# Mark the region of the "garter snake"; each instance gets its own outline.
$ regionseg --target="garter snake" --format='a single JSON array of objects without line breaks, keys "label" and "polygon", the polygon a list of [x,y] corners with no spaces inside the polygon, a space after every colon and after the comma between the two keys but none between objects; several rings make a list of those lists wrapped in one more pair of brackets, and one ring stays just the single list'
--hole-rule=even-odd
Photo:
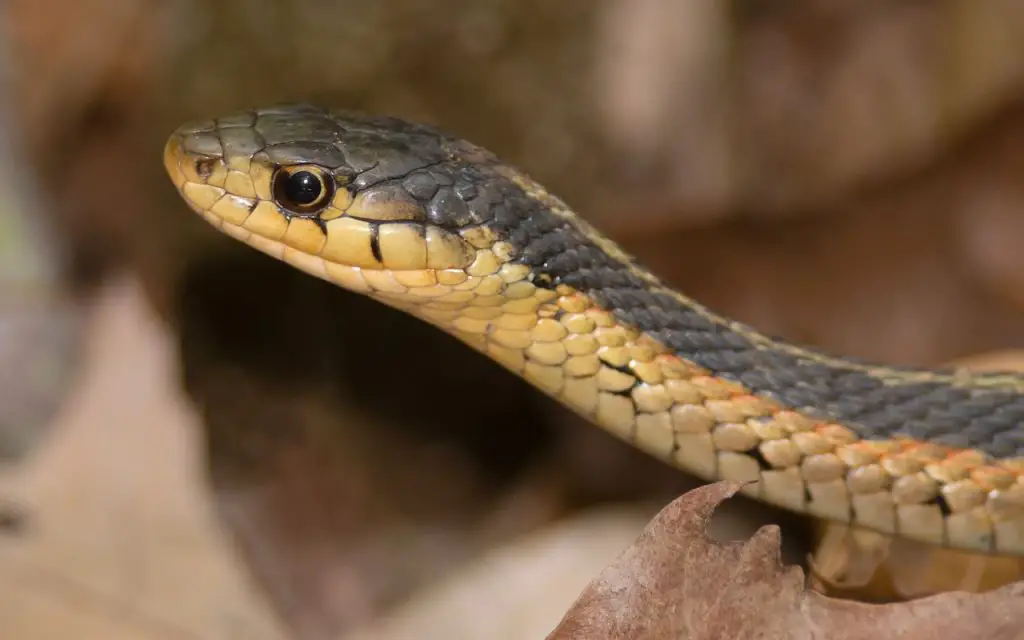
[{"label": "garter snake", "polygon": [[165,169],[188,205],[219,230],[301,270],[411,314],[455,336],[603,428],[652,455],[703,478],[749,481],[744,491],[752,497],[791,510],[941,546],[1024,557],[1024,377],[1009,373],[974,374],[958,369],[897,368],[833,356],[769,336],[713,312],[663,283],[539,184],[483,148],[425,125],[305,105],[280,105],[183,125],[171,135],[164,149]]}]

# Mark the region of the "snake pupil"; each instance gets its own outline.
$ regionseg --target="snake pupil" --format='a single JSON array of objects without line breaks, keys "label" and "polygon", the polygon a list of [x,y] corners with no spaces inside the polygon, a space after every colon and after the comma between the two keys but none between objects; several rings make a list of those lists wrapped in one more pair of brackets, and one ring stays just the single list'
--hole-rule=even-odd
[{"label": "snake pupil", "polygon": [[312,173],[308,171],[298,171],[288,176],[285,181],[283,187],[283,192],[285,196],[290,202],[300,206],[315,203],[322,193],[323,187],[319,179]]},{"label": "snake pupil", "polygon": [[333,196],[334,182],[329,173],[316,166],[281,168],[273,178],[273,195],[277,204],[294,215],[302,217],[316,217],[323,208],[329,205]]}]

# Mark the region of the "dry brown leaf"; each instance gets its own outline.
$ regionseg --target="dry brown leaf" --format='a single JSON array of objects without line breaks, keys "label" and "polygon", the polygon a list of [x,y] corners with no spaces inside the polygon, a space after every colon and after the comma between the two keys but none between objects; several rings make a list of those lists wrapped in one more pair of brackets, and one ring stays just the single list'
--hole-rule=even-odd
[{"label": "dry brown leaf", "polygon": [[719,482],[691,491],[671,503],[654,518],[636,542],[588,586],[547,640],[592,639],[671,640],[724,638],[730,640],[787,638],[840,640],[894,638],[906,640],[939,638],[1024,639],[1024,582],[984,594],[947,593],[911,602],[875,605],[832,599],[806,588],[803,569],[780,564],[780,535],[777,526],[763,527],[747,542],[718,543],[704,533],[715,507],[742,488],[739,483]]}]

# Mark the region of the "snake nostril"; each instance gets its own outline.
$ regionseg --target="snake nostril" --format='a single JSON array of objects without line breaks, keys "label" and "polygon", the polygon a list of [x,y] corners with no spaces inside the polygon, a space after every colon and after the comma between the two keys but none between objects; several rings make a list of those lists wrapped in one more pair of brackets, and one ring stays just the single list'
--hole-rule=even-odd
[{"label": "snake nostril", "polygon": [[203,179],[208,179],[214,170],[214,159],[203,158],[205,159],[199,159],[195,161],[195,171],[198,176]]}]

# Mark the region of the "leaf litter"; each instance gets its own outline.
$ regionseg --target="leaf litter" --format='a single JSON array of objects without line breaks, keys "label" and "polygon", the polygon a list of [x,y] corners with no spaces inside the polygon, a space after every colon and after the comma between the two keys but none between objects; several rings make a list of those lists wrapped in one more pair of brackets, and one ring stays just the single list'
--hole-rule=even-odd
[{"label": "leaf litter", "polygon": [[742,489],[743,484],[723,481],[698,488],[676,499],[655,516],[635,542],[587,586],[554,630],[547,640],[601,639],[606,640],[750,640],[875,640],[886,638],[909,640],[945,638],[995,640],[1024,639],[1024,583],[1014,583],[986,593],[949,592],[907,602],[870,604],[828,597],[809,588],[802,567],[782,565],[779,527],[763,526],[749,540],[721,543],[710,538],[705,531],[716,507]]}]

